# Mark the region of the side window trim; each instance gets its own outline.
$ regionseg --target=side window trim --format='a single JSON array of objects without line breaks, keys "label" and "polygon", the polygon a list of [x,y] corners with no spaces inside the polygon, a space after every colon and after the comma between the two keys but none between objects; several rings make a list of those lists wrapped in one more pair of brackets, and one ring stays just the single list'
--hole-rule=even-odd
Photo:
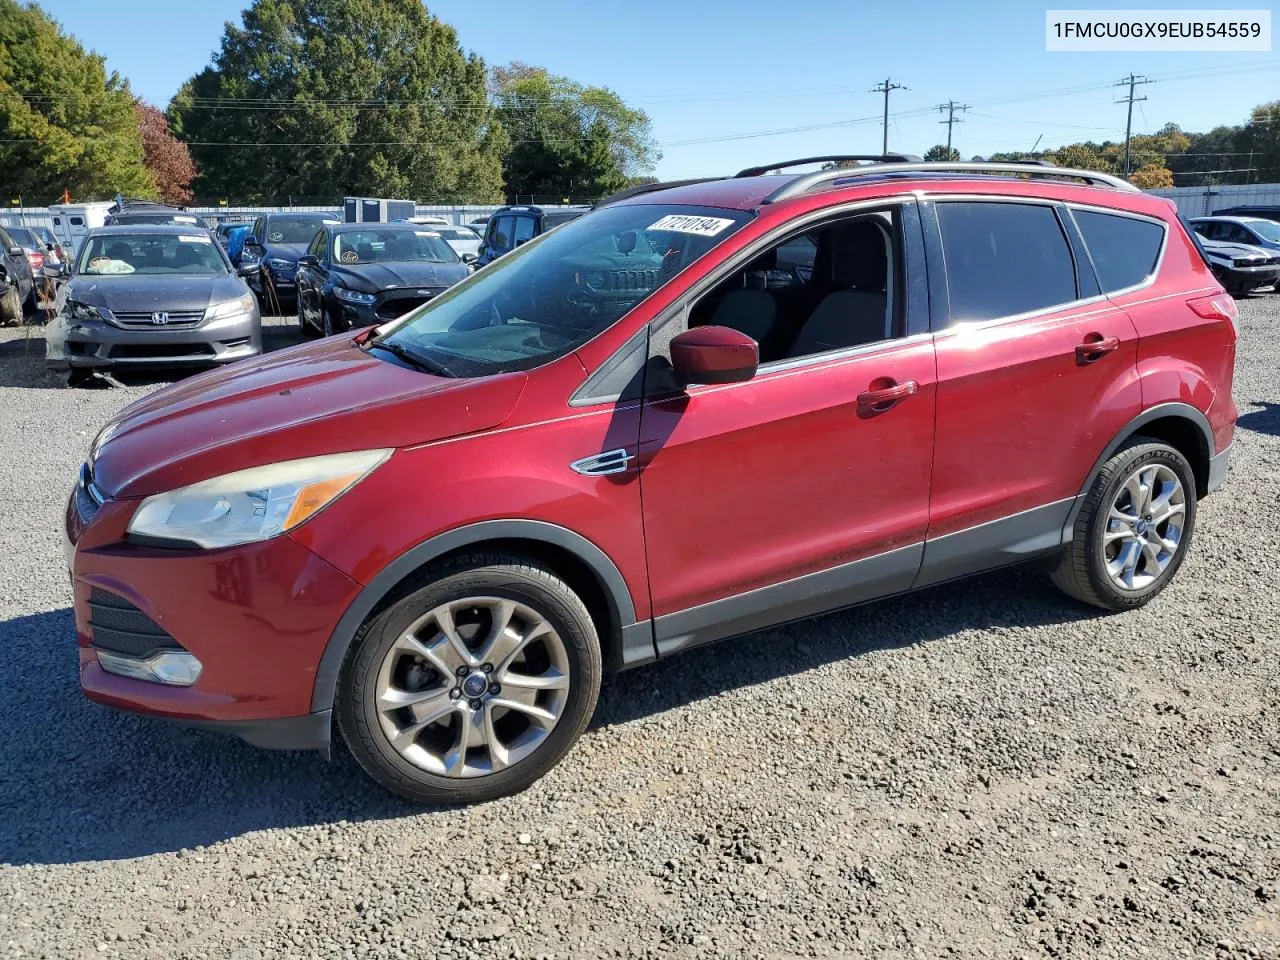
[{"label": "side window trim", "polygon": [[959,325],[950,322],[950,281],[937,213],[938,204],[955,202],[972,203],[995,203],[1046,206],[1052,210],[1063,234],[1063,239],[1073,260],[1073,271],[1076,277],[1076,298],[1024,312],[964,323],[964,329],[977,329],[1030,319],[1064,311],[1106,299],[1102,293],[1083,295],[1079,281],[1078,256],[1060,208],[1065,205],[1060,201],[1046,198],[982,194],[955,194],[951,195],[932,196],[923,203],[922,219],[926,240],[926,251],[932,254],[929,263],[930,271],[931,317],[932,329],[936,334],[958,329]]},{"label": "side window trim", "polygon": [[1060,224],[1067,239],[1073,261],[1076,279],[1076,301],[1093,298],[1102,294],[1103,290],[1097,267],[1088,248],[1079,225],[1066,204],[1058,204],[1055,208]]}]

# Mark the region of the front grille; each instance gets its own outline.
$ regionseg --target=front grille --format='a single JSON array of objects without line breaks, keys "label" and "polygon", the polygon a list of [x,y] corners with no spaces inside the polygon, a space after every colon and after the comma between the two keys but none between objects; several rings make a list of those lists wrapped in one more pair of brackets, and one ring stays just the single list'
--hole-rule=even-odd
[{"label": "front grille", "polygon": [[198,324],[204,317],[204,312],[167,312],[167,323],[157,323],[150,312],[116,312],[112,315],[120,325],[132,328],[162,329],[172,327],[188,327]]},{"label": "front grille", "polygon": [[609,271],[604,274],[604,288],[608,290],[627,292],[653,290],[657,285],[658,275],[657,270],[635,269],[633,270],[619,270]]},{"label": "front grille", "polygon": [[108,591],[95,587],[91,592],[89,603],[91,611],[90,622],[94,648],[135,658],[144,659],[157,651],[184,649],[173,637],[129,601]]},{"label": "front grille", "polygon": [[213,357],[216,353],[211,345],[206,343],[198,344],[174,343],[176,344],[118,344],[111,347],[109,355],[112,359],[152,359]]},{"label": "front grille", "polygon": [[375,315],[381,320],[393,320],[428,301],[431,296],[417,296],[413,297],[402,297],[384,300],[375,306]]}]

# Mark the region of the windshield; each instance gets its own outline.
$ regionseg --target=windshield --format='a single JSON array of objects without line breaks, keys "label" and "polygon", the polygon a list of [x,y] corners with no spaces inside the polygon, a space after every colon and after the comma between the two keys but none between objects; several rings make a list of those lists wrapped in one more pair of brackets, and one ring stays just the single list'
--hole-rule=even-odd
[{"label": "windshield", "polygon": [[162,213],[125,213],[113,215],[111,219],[112,225],[162,225],[197,226],[201,223],[195,216],[184,214],[174,214]]},{"label": "windshield", "polygon": [[35,229],[36,234],[47,244],[55,244],[56,240],[48,228],[40,227]]},{"label": "windshield", "polygon": [[159,234],[132,233],[94,236],[86,242],[79,261],[79,272],[86,275],[157,274],[193,276],[213,276],[227,273],[227,267],[208,233],[177,234],[173,233]]},{"label": "windshield", "polygon": [[357,264],[379,262],[457,262],[457,256],[434,228],[411,229],[376,229],[338,232],[333,239],[333,257],[335,262],[346,264]]},{"label": "windshield", "polygon": [[288,243],[292,244],[309,243],[322,226],[328,224],[336,224],[341,222],[329,215],[316,214],[311,216],[270,217],[265,225],[265,241],[271,243]]},{"label": "windshield", "polygon": [[1280,223],[1269,221],[1260,220],[1249,223],[1249,227],[1257,234],[1268,241],[1276,242],[1280,242]]},{"label": "windshield", "polygon": [[480,376],[535,367],[567,354],[605,330],[670,279],[741,228],[753,215],[744,211],[704,207],[648,204],[606,207],[542,235],[506,255],[388,327],[376,343],[385,339],[460,376]]}]

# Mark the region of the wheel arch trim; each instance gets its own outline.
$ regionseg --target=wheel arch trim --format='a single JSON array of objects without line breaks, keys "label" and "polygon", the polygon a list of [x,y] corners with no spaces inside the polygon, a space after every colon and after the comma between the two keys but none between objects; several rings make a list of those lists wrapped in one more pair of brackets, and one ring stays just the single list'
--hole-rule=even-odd
[{"label": "wheel arch trim", "polygon": [[[591,541],[567,528],[543,521],[523,519],[482,521],[441,533],[411,548],[386,565],[360,592],[347,608],[332,632],[317,666],[311,701],[313,711],[329,710],[334,703],[340,671],[352,641],[367,617],[402,581],[431,561],[459,549],[504,540],[521,540],[539,542],[567,551],[588,567],[598,580],[624,635],[616,639],[625,649],[643,640],[652,648],[651,620],[637,625],[634,603],[625,579],[611,559]],[[628,659],[627,666],[642,661]]]},{"label": "wheel arch trim", "polygon": [[1173,418],[1186,420],[1196,428],[1196,434],[1202,442],[1202,452],[1207,466],[1212,460],[1216,451],[1212,427],[1206,415],[1199,409],[1189,404],[1180,402],[1169,402],[1156,405],[1143,411],[1128,422],[1105,447],[1090,470],[1068,515],[1064,529],[1064,543],[1071,539],[1077,517],[1086,496],[1105,464],[1128,439],[1141,431],[1142,427],[1159,420]]}]

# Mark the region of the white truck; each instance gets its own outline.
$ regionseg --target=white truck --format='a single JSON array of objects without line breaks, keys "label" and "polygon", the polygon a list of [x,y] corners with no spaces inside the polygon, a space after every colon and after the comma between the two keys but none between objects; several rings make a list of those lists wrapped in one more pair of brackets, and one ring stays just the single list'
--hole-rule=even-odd
[{"label": "white truck", "polygon": [[111,201],[93,201],[89,202],[51,205],[48,210],[55,236],[76,253],[89,230],[103,226],[109,211],[113,204]]}]

